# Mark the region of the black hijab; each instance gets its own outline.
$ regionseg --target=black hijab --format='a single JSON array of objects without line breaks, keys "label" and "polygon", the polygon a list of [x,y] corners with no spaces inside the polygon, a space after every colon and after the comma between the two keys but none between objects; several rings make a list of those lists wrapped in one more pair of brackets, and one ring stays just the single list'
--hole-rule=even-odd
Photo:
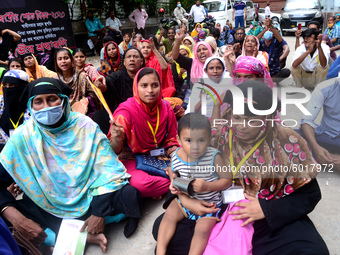
[{"label": "black hijab", "polygon": [[14,129],[16,125],[22,124],[24,119],[23,116],[24,113],[27,108],[27,97],[21,97],[25,90],[27,86],[29,79],[28,75],[22,70],[10,70],[4,75],[3,82],[5,84],[9,83],[14,84],[19,86],[10,88],[3,87],[4,109],[0,119],[0,125],[4,132],[9,135],[9,130]]}]

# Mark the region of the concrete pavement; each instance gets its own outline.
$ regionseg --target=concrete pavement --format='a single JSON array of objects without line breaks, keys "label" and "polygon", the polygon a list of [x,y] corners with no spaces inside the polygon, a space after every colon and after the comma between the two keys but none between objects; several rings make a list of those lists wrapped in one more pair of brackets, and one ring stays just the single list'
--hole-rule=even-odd
[{"label": "concrete pavement", "polygon": [[[108,246],[106,254],[137,255],[153,255],[156,243],[152,236],[152,228],[154,220],[163,212],[162,205],[164,200],[158,201],[154,201],[150,199],[143,199],[143,217],[135,233],[127,240],[123,234],[123,229],[126,222],[124,221],[120,223],[108,225],[105,233],[108,240]],[[321,189],[323,198],[316,207],[314,211],[309,215],[321,235],[325,241],[329,249],[331,255],[340,254],[340,222],[339,211],[340,207],[338,203],[340,196],[340,173],[320,173],[317,178]],[[285,36],[284,38],[288,43],[291,50],[287,60],[287,67],[290,68],[294,52],[295,36]],[[286,118],[300,120],[301,114],[299,110],[289,104]],[[102,254],[100,247],[93,245],[88,245],[85,252],[86,255],[93,255]],[[278,87],[287,86],[292,82],[292,79],[286,79]],[[90,57],[89,61],[98,66],[98,60]],[[287,97],[292,98],[300,98],[302,94],[296,94]]]}]

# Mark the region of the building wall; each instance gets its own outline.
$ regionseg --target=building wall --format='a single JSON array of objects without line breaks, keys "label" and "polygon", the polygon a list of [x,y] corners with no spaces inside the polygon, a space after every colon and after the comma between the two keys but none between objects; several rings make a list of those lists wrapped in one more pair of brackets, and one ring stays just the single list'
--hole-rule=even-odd
[{"label": "building wall", "polygon": [[[252,2],[257,3],[261,4],[260,5],[260,8],[265,8],[267,5],[267,3],[270,3],[270,7],[272,12],[282,13],[282,9],[285,5],[286,1],[284,0],[255,0]],[[302,1],[304,0],[300,0]]]}]

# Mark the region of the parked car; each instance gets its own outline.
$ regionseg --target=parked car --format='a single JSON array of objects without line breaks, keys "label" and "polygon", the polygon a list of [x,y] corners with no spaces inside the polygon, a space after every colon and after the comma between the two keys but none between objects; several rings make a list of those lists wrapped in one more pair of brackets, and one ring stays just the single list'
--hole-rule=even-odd
[{"label": "parked car", "polygon": [[[275,21],[280,22],[281,16],[281,14],[277,13],[275,13],[271,12],[270,18],[271,18],[273,23]],[[259,21],[262,22],[265,20],[265,9],[263,8],[259,8]]]},{"label": "parked car", "polygon": [[256,18],[256,12],[255,7],[252,1],[248,0],[244,1],[243,1],[246,5],[247,14],[246,18],[246,22],[249,23],[252,21],[254,21]]},{"label": "parked car", "polygon": [[[215,18],[216,19],[216,23],[220,23],[222,27],[225,25],[227,20],[231,21],[234,27],[235,23],[232,19],[233,8],[234,0],[207,0],[202,3],[207,10],[208,10],[208,14]],[[256,16],[255,7],[252,1],[250,0],[244,0],[246,1],[242,1],[246,4],[247,17],[245,22],[249,23],[254,20],[255,20]]]},{"label": "parked car", "polygon": [[202,3],[207,10],[208,10],[208,14],[210,15],[216,19],[216,23],[220,23],[222,27],[226,25],[226,21],[228,20],[232,23],[232,15],[233,11],[232,7],[234,2],[230,0],[207,0]]},{"label": "parked car", "polygon": [[295,32],[299,24],[301,24],[301,29],[304,30],[306,29],[309,22],[314,21],[319,21],[321,28],[323,24],[323,15],[322,10],[325,8],[321,5],[320,0],[287,0],[284,8],[282,8],[283,12],[281,18],[280,26],[283,32]]}]

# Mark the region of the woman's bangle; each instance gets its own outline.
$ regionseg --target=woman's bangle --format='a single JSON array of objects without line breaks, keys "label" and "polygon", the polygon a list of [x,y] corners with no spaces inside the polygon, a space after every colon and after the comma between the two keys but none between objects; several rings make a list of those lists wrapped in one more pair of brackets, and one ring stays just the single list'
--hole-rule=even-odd
[{"label": "woman's bangle", "polygon": [[4,214],[2,213],[10,206],[6,206],[1,210],[0,215]]}]

